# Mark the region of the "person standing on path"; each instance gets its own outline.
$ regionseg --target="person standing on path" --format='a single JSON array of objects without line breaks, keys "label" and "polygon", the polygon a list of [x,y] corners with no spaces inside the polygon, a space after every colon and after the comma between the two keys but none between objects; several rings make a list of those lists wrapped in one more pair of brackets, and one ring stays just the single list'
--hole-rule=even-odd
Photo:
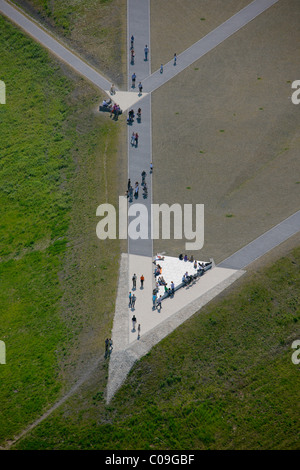
[{"label": "person standing on path", "polygon": [[129,293],[129,308],[131,308],[132,304],[132,295],[130,291]]},{"label": "person standing on path", "polygon": [[141,285],[141,289],[143,289],[144,280],[144,276],[142,273],[142,276],[140,278]]},{"label": "person standing on path", "polygon": [[136,75],[134,72],[132,75],[132,88],[135,88],[136,76]]},{"label": "person standing on path", "polygon": [[131,136],[131,144],[132,146],[135,145],[135,133],[133,132]]},{"label": "person standing on path", "polygon": [[143,86],[142,85],[140,81],[138,86],[139,90],[139,94],[142,95]]},{"label": "person standing on path", "polygon": [[172,280],[171,282],[171,293],[173,297],[174,295],[175,290],[175,286]]},{"label": "person standing on path", "polygon": [[109,344],[109,340],[107,337],[105,340],[105,358],[106,358],[108,354]]},{"label": "person standing on path", "polygon": [[139,136],[137,132],[136,131],[135,138],[135,147],[139,146],[138,145],[138,140]]},{"label": "person standing on path", "polygon": [[147,45],[146,44],[144,49],[145,59],[143,60],[147,61],[148,59],[148,57],[149,49]]},{"label": "person standing on path", "polygon": [[135,273],[134,274],[132,278],[133,284],[133,288],[131,289],[135,290],[136,288],[136,281],[137,277]]},{"label": "person standing on path", "polygon": [[136,297],[133,293],[132,298],[132,309],[136,309],[135,308]]},{"label": "person standing on path", "polygon": [[153,310],[155,310],[156,306],[156,301],[157,297],[156,294],[153,293],[152,299],[153,303]]},{"label": "person standing on path", "polygon": [[177,56],[175,52],[174,55],[174,61],[173,65],[176,66],[177,62]]},{"label": "person standing on path", "polygon": [[133,313],[132,322],[132,327],[133,327],[132,331],[134,332],[135,330],[135,326],[137,321],[135,316]]},{"label": "person standing on path", "polygon": [[163,64],[161,64],[160,68],[160,72],[162,75],[163,71]]},{"label": "person standing on path", "polygon": [[153,170],[153,165],[151,161],[150,166],[150,174],[152,174]]},{"label": "person standing on path", "polygon": [[135,198],[137,199],[138,198],[139,190],[139,186],[138,182],[136,182],[135,187]]},{"label": "person standing on path", "polygon": [[160,296],[157,300],[157,310],[159,307],[159,312],[161,311],[162,305],[162,297],[160,294]]},{"label": "person standing on path", "polygon": [[134,63],[135,53],[133,47],[131,50],[131,64],[134,65]]},{"label": "person standing on path", "polygon": [[113,342],[111,338],[109,340],[109,354],[111,354],[113,347]]},{"label": "person standing on path", "polygon": [[114,95],[116,92],[114,83],[112,83],[110,90],[111,95]]},{"label": "person standing on path", "polygon": [[134,37],[132,34],[131,39],[131,48],[133,48],[134,44]]}]

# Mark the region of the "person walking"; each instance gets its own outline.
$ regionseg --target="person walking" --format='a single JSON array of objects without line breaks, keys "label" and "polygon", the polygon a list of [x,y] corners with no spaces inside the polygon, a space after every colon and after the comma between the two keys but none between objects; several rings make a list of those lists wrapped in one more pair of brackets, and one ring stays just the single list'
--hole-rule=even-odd
[{"label": "person walking", "polygon": [[113,82],[110,89],[110,94],[113,95],[116,93],[115,86]]},{"label": "person walking", "polygon": [[161,311],[162,305],[162,297],[160,294],[160,296],[157,300],[157,311],[159,308],[159,312]]},{"label": "person walking", "polygon": [[109,340],[109,354],[111,354],[113,347],[113,342],[111,338]]},{"label": "person walking", "polygon": [[136,131],[135,138],[135,147],[139,146],[138,145],[138,142],[139,136],[137,132]]},{"label": "person walking", "polygon": [[131,185],[131,181],[129,177],[128,182],[128,190],[129,190]]},{"label": "person walking", "polygon": [[146,60],[147,62],[148,58],[149,49],[147,45],[146,44],[144,50],[145,58],[145,62]]},{"label": "person walking", "polygon": [[174,60],[173,65],[176,66],[177,62],[177,56],[175,52],[174,55]]},{"label": "person walking", "polygon": [[106,358],[108,354],[109,344],[109,340],[107,337],[105,340],[105,358]]},{"label": "person walking", "polygon": [[153,165],[151,161],[150,166],[150,174],[152,174],[153,170]]},{"label": "person walking", "polygon": [[160,68],[160,72],[162,75],[163,71],[163,64],[161,64]]},{"label": "person walking", "polygon": [[133,198],[133,188],[130,184],[129,193],[129,202],[132,202]]},{"label": "person walking", "polygon": [[142,276],[140,278],[141,285],[141,289],[143,289],[144,280],[144,276],[142,273]]},{"label": "person walking", "polygon": [[131,136],[131,144],[132,146],[135,145],[135,133],[133,132]]},{"label": "person walking", "polygon": [[135,198],[137,199],[138,198],[139,190],[139,185],[136,181],[135,190]]},{"label": "person walking", "polygon": [[132,278],[133,286],[132,290],[133,288],[133,290],[136,289],[136,281],[137,277],[135,273],[134,274]]},{"label": "person walking", "polygon": [[135,88],[136,76],[136,75],[134,72],[132,75],[132,88]]},{"label": "person walking", "polygon": [[135,326],[137,321],[135,315],[136,314],[133,314],[132,321],[132,327],[133,327],[132,331],[134,332],[135,330]]},{"label": "person walking", "polygon": [[133,47],[131,50],[131,64],[134,65],[134,63],[135,53]]},{"label": "person walking", "polygon": [[153,310],[155,310],[156,306],[156,301],[157,297],[156,294],[153,293],[152,299],[153,303]]},{"label": "person walking", "polygon": [[172,280],[171,283],[171,292],[172,296],[174,296],[175,288],[174,282]]},{"label": "person walking", "polygon": [[142,93],[143,87],[141,82],[140,81],[138,86],[139,90],[139,94],[141,95]]},{"label": "person walking", "polygon": [[132,309],[136,308],[135,307],[136,297],[134,293],[132,296]]},{"label": "person walking", "polygon": [[131,48],[133,48],[134,44],[134,37],[132,34],[131,39]]},{"label": "person walking", "polygon": [[132,304],[132,295],[130,291],[129,293],[129,308],[131,308]]},{"label": "person walking", "polygon": [[139,341],[140,337],[141,330],[141,326],[139,323],[138,325],[138,334],[137,338]]}]

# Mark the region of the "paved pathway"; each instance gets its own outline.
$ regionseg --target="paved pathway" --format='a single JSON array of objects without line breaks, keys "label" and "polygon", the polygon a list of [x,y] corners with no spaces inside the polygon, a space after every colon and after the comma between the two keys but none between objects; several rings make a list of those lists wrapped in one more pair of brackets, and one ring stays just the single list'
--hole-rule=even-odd
[{"label": "paved pathway", "polygon": [[251,263],[268,252],[269,251],[283,242],[300,231],[300,211],[298,211],[265,233],[220,263],[218,266],[233,269],[243,269]]},{"label": "paved pathway", "polygon": [[[136,117],[134,123],[128,126],[128,177],[130,178],[133,188],[136,181],[139,182],[140,187],[138,199],[133,198],[133,202],[129,204],[129,214],[131,205],[137,203],[142,205],[148,215],[148,231],[146,239],[131,240],[129,237],[128,248],[128,253],[146,256],[152,258],[152,241],[150,236],[151,232],[151,212],[152,190],[152,176],[150,173],[150,165],[152,158],[152,137],[151,132],[152,128],[151,115],[151,96],[147,95],[134,106],[135,116],[139,106],[142,110],[142,118],[139,123]],[[150,0],[128,0],[127,5],[127,15],[128,19],[127,26],[128,64],[128,91],[133,90],[131,77],[134,72],[136,75],[136,89],[140,81],[143,86],[143,79],[151,74],[150,57]],[[147,174],[146,181],[148,193],[146,199],[143,195],[143,188],[140,183],[142,179],[141,174],[144,170]],[[134,64],[131,63],[130,47],[132,34],[134,37],[134,45],[135,57]],[[131,136],[133,132],[139,134],[139,139],[137,147],[131,145]],[[145,60],[144,49],[147,44],[149,49],[148,60]],[[132,217],[129,215],[128,220],[129,224],[135,217],[134,213]]]}]

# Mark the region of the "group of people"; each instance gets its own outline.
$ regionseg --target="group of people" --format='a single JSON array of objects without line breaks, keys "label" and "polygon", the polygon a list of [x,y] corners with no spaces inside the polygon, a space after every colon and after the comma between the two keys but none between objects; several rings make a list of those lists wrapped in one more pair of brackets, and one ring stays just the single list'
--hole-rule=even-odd
[{"label": "group of people", "polygon": [[116,119],[117,119],[120,113],[121,113],[121,109],[119,105],[116,103],[114,103],[112,107],[110,109],[111,111],[110,116],[111,118],[113,114],[114,115]]},{"label": "group of people", "polygon": [[[135,182],[135,184],[134,189],[129,178],[128,180],[128,186],[126,191],[125,194],[126,197],[129,198],[129,202],[132,202],[133,200],[133,196],[137,199],[139,195],[139,192],[140,186],[138,181]],[[147,198],[148,194],[148,190],[147,185],[145,181],[142,181],[143,193],[143,197],[146,198]]]},{"label": "group of people", "polygon": [[[136,290],[136,286],[137,276],[135,272],[132,278],[132,290]],[[143,273],[140,278],[140,288],[143,289],[144,285],[144,281],[145,279]]]},{"label": "group of people", "polygon": [[202,271],[203,272],[206,266],[205,262],[197,262],[197,260],[194,260],[193,254],[192,256],[191,254],[190,258],[186,255],[180,254],[179,257],[180,260],[184,260],[185,262],[190,261],[188,262],[193,262],[193,267],[198,271],[196,272]]},{"label": "group of people", "polygon": [[[133,198],[133,194],[136,199],[137,199],[139,195],[139,190],[140,186],[138,181],[135,182],[135,186],[134,189],[131,183],[131,179],[129,177],[128,181],[128,185],[125,194],[126,197],[129,198],[129,202],[132,202]],[[141,187],[142,185],[143,191],[143,197],[146,198],[148,197],[148,189],[147,184],[145,180],[146,176],[146,172],[143,170],[141,174],[142,178]]]},{"label": "group of people", "polygon": [[197,262],[194,259],[193,255],[189,256],[191,257],[189,258],[186,253],[185,255],[182,254],[179,255],[179,260],[184,260],[186,263],[186,261],[195,262],[193,261]]},{"label": "group of people", "polygon": [[[116,120],[121,112],[122,112],[120,106],[116,103],[115,103],[110,99],[104,99],[102,102],[102,108],[106,108],[109,112],[110,110],[110,116],[111,118],[113,114]],[[115,86],[116,85],[112,84],[110,90],[110,94],[113,95],[116,93]]]},{"label": "group of people", "polygon": [[[129,294],[129,306],[133,311],[135,308],[136,297],[135,294],[130,291]],[[136,290],[136,288],[137,276],[135,272],[132,277],[132,291]],[[133,313],[132,322],[133,327],[132,332],[136,332],[135,328],[137,321],[135,315]],[[140,288],[143,289],[145,279],[143,273],[140,277]],[[141,327],[139,323],[138,328],[138,338],[139,340],[140,336]]]},{"label": "group of people", "polygon": [[167,283],[164,278],[163,276],[159,276],[158,279],[158,285],[162,286],[166,286],[167,284]]},{"label": "group of people", "polygon": [[105,341],[105,358],[110,354],[113,348],[113,342],[111,338],[106,338]]},{"label": "group of people", "polygon": [[139,136],[137,132],[135,133],[134,131],[131,136],[131,145],[136,147],[138,146],[138,142]]},{"label": "group of people", "polygon": [[155,277],[161,275],[162,273],[162,266],[161,268],[160,264],[157,264],[154,271],[154,275]]},{"label": "group of people", "polygon": [[160,283],[159,281],[155,283],[155,287],[153,290],[152,298],[153,304],[153,310],[157,309],[161,310],[162,306],[162,304],[163,296],[161,295],[160,294],[158,298],[159,289],[159,285],[160,285],[164,285],[164,293],[168,296],[173,297],[175,293],[175,286],[173,281],[172,280],[169,288],[164,280],[161,284]]},{"label": "group of people", "polygon": [[129,308],[133,309],[134,311],[135,306],[136,298],[135,294],[130,291],[129,294]]},{"label": "group of people", "polygon": [[109,109],[113,108],[112,107],[112,100],[110,99],[104,99],[102,103],[102,107]]},{"label": "group of people", "polygon": [[182,277],[182,282],[186,285],[191,283],[194,279],[194,275],[189,275],[187,271]]},{"label": "group of people", "polygon": [[155,282],[155,287],[153,290],[152,300],[153,302],[153,310],[157,309],[161,310],[162,306],[161,301],[162,303],[163,297],[161,294],[158,298],[159,289],[162,285],[164,288],[164,295],[168,296],[173,297],[175,293],[175,285],[172,280],[169,287],[162,274],[162,269],[161,265],[157,263],[157,261],[164,260],[164,256],[157,254],[153,262],[155,265],[154,273],[155,279],[158,278]]},{"label": "group of people", "polygon": [[[131,56],[131,60],[134,64],[135,51],[134,53],[134,35],[132,35],[131,38],[130,48]],[[146,44],[144,48],[144,60],[146,61],[148,60],[149,48],[147,44]]]},{"label": "group of people", "polygon": [[[132,108],[128,113],[127,123],[130,124],[134,121],[135,116],[134,111]],[[141,108],[138,108],[137,113],[137,121],[140,122],[141,120]]]}]

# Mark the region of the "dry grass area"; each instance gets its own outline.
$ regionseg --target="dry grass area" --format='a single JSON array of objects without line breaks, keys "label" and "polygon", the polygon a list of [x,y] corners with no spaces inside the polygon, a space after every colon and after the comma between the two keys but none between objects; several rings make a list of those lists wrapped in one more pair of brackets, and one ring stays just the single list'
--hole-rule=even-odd
[{"label": "dry grass area", "polygon": [[[291,102],[291,83],[299,77],[298,63],[300,34],[298,26],[300,19],[299,2],[282,0],[191,66],[153,94],[153,159],[155,171],[154,186],[154,203],[203,203],[205,207],[205,243],[202,251],[195,254],[202,259],[212,257],[219,262],[299,209],[299,173],[300,121],[299,108]],[[184,251],[184,243],[180,241],[160,241],[155,242],[155,251],[165,251],[172,256]],[[173,34],[165,28],[165,43],[172,42]],[[189,26],[187,22],[185,28],[178,35],[184,37],[189,34]],[[164,2],[164,9],[168,3],[171,11],[175,10],[175,1]]]}]

